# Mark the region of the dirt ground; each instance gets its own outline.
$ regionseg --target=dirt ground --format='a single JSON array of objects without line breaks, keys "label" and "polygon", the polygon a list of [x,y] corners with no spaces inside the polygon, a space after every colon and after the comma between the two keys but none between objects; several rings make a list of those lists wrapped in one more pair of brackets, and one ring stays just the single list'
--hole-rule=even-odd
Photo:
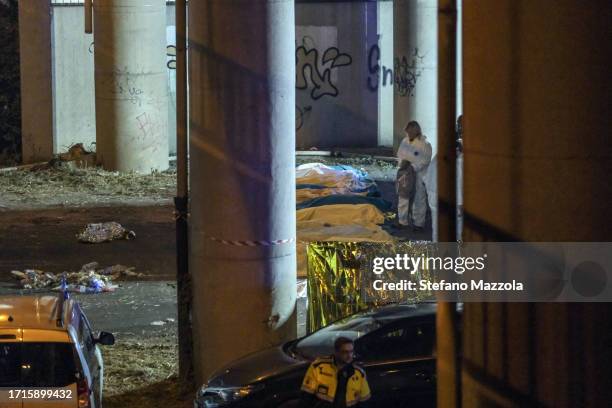
[{"label": "dirt ground", "polygon": [[159,338],[128,342],[118,345],[104,348],[105,372],[105,383],[104,406],[110,408],[142,407],[161,408],[192,408],[195,390],[184,386],[180,384],[176,375],[178,368],[176,364],[178,353],[175,336],[165,338]]},{"label": "dirt ground", "polygon": [[[120,264],[136,267],[136,271],[145,273],[151,282],[137,282],[126,284],[115,294],[90,295],[80,300],[93,325],[99,330],[109,329],[117,334],[117,345],[103,348],[105,360],[105,408],[146,407],[174,408],[191,407],[195,390],[180,387],[176,377],[177,346],[175,317],[176,305],[172,284],[175,274],[175,230],[172,199],[175,193],[175,172],[171,170],[150,175],[121,174],[94,169],[73,169],[62,166],[35,171],[0,171],[0,296],[4,287],[11,286],[9,271],[33,268],[54,272],[78,270],[83,264],[96,261],[105,266]],[[349,165],[366,171],[378,184],[384,198],[394,201],[395,162],[368,157],[308,157],[296,158],[297,164],[312,162]],[[74,235],[89,222],[116,221],[136,232],[136,239],[96,245],[79,244]],[[160,328],[151,325],[152,321],[168,319],[169,323]],[[407,232],[390,231],[399,237],[412,238]]]},{"label": "dirt ground", "polygon": [[[9,279],[10,270],[39,269],[54,273],[77,270],[84,264],[95,261],[104,266],[119,264],[135,267],[137,272],[144,273],[147,279],[171,280],[175,275],[175,226],[172,200],[175,190],[175,174],[173,170],[149,175],[121,174],[94,169],[72,169],[64,167],[54,167],[43,170],[0,171],[0,247],[2,251],[0,258],[0,281]],[[328,164],[346,164],[366,171],[378,184],[384,198],[394,201],[395,163],[370,157],[352,157],[348,158],[309,156],[297,156],[296,163],[321,162]],[[74,237],[87,223],[115,221],[136,232],[136,239],[129,241],[116,241],[111,244],[89,245],[78,243]],[[409,235],[411,231],[394,231],[386,225],[389,232],[395,235],[418,239],[425,239],[427,234]]]},{"label": "dirt ground", "polygon": [[81,169],[59,166],[36,170],[29,170],[0,171],[0,210],[20,210],[56,207],[98,207],[116,205],[146,205],[169,204],[176,191],[176,174],[173,170],[145,175],[130,173],[107,172],[97,168]]},{"label": "dirt ground", "polygon": [[[175,226],[173,207],[169,205],[123,206],[57,208],[28,210],[10,210],[0,211],[0,282],[12,280],[8,272],[13,270],[38,269],[48,272],[78,271],[82,265],[95,261],[104,267],[120,264],[135,268],[136,272],[145,274],[144,279],[171,280],[176,276]],[[122,240],[99,244],[84,244],[77,241],[76,234],[84,228],[87,223],[115,221],[136,233],[136,238],[128,241]]]}]

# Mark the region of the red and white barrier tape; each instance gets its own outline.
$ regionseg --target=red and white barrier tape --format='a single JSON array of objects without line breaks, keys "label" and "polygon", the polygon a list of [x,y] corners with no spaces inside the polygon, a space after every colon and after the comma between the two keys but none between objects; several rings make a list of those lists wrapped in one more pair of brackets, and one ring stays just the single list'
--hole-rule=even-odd
[{"label": "red and white barrier tape", "polygon": [[268,241],[264,240],[228,240],[210,236],[206,236],[209,240],[226,245],[237,246],[247,246],[252,247],[263,246],[267,246],[265,247],[287,244],[295,242],[295,238]]}]

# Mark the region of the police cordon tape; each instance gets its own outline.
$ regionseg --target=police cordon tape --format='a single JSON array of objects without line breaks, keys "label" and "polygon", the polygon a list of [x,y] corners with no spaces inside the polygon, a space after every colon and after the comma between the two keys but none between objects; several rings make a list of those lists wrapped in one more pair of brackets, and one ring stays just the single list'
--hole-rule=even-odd
[{"label": "police cordon tape", "polygon": [[296,241],[296,239],[292,238],[276,240],[266,241],[268,240],[231,240],[223,239],[212,236],[206,234],[202,234],[207,238],[212,241],[225,245],[236,246],[247,246],[251,247],[266,246],[274,246],[292,243]]},{"label": "police cordon tape", "polygon": [[[286,239],[274,240],[232,240],[224,239],[216,237],[200,232],[203,236],[210,240],[224,245],[235,246],[243,246],[254,247],[263,246],[265,247],[274,246],[292,243],[296,241],[295,237]],[[182,217],[189,218],[190,214],[188,213],[184,214],[180,214],[178,211],[174,211],[175,221]]]}]

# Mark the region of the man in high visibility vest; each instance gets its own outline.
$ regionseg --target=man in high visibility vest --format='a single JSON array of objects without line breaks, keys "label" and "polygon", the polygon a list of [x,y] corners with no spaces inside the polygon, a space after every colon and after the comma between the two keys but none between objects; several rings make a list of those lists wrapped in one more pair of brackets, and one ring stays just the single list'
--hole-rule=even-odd
[{"label": "man in high visibility vest", "polygon": [[370,398],[370,391],[364,370],[353,362],[354,354],[354,345],[352,340],[340,336],[334,343],[334,355],[316,359],[308,368],[302,384],[302,389],[304,397],[302,406],[309,407],[331,407],[338,408],[363,406],[362,404]]}]

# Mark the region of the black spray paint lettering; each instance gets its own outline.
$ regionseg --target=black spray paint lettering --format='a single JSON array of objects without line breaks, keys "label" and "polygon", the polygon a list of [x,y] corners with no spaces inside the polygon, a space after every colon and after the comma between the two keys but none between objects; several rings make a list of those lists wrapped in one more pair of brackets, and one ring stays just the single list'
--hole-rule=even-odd
[{"label": "black spray paint lettering", "polygon": [[112,93],[128,100],[133,104],[141,106],[143,101],[142,96],[144,94],[144,90],[136,85],[137,77],[128,71],[127,67],[123,68],[114,68],[114,74],[108,78]]},{"label": "black spray paint lettering", "polygon": [[170,58],[167,63],[167,68],[171,70],[176,70],[176,46],[174,45],[168,45],[166,49],[166,56]]},{"label": "black spray paint lettering", "polygon": [[396,85],[396,91],[401,96],[414,96],[414,92],[418,76],[419,78],[423,70],[419,67],[425,55],[420,55],[417,47],[410,57],[403,56],[401,57],[396,57],[394,61],[394,81]]},{"label": "black spray paint lettering", "polygon": [[373,92],[378,90],[380,81],[381,81],[380,73],[382,67],[382,86],[393,85],[394,81],[394,76],[393,69],[383,66],[379,64],[381,54],[379,44],[375,44],[370,47],[368,54],[368,70],[371,76],[368,76],[367,83],[368,89]]},{"label": "black spray paint lettering", "polygon": [[297,89],[308,89],[308,78],[313,85],[311,96],[313,100],[317,100],[326,95],[334,97],[339,95],[338,89],[332,82],[331,77],[332,69],[336,69],[343,66],[347,66],[352,63],[352,59],[349,54],[341,53],[337,47],[329,47],[323,53],[321,66],[327,66],[321,74],[319,67],[319,53],[316,48],[308,49],[303,45],[296,48],[296,72],[297,76],[296,81],[296,85]]},{"label": "black spray paint lettering", "polygon": [[298,131],[302,128],[307,117],[307,115],[312,109],[312,107],[308,105],[306,106],[301,107],[298,105],[296,105],[296,131]]},{"label": "black spray paint lettering", "polygon": [[377,91],[379,84],[379,78],[380,66],[378,63],[380,59],[380,49],[377,43],[370,47],[368,54],[368,70],[371,76],[368,76],[367,83],[368,89],[371,91]]},{"label": "black spray paint lettering", "polygon": [[[378,44],[375,44],[370,47],[368,54],[368,67],[369,75],[367,81],[367,86],[370,91],[374,92],[378,90],[381,85],[383,87],[388,86],[397,85],[397,93],[401,96],[414,96],[414,92],[418,77],[420,77],[422,70],[419,66],[425,56],[419,54],[418,49],[416,47],[410,57],[403,56],[395,58],[393,69],[380,64],[381,51]],[[382,71],[382,79],[381,76],[381,69]]]}]

